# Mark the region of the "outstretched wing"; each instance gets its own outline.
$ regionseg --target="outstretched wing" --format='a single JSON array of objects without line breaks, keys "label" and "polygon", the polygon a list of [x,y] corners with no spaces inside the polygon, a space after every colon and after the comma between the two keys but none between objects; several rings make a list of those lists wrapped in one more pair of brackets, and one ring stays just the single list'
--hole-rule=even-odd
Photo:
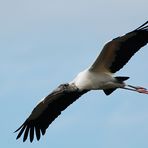
[{"label": "outstretched wing", "polygon": [[130,59],[141,47],[145,46],[148,42],[148,21],[133,31],[126,34],[124,36],[118,37],[114,39],[106,44],[98,57],[94,63],[90,68],[91,71],[105,71],[109,72],[114,73],[122,68]]},{"label": "outstretched wing", "polygon": [[83,94],[87,92],[88,91],[79,91],[79,89],[74,85],[64,84],[62,85],[61,85],[54,91],[49,95],[42,100],[34,109],[31,114],[28,118],[15,132],[17,132],[19,131],[17,138],[17,139],[21,137],[22,133],[23,135],[23,142],[26,141],[28,136],[30,137],[30,142],[32,142],[34,138],[35,132],[36,134],[37,141],[38,139],[39,141],[41,134],[44,135],[48,127],[56,117],[58,117],[64,109],[65,109],[72,103],[77,99]]}]

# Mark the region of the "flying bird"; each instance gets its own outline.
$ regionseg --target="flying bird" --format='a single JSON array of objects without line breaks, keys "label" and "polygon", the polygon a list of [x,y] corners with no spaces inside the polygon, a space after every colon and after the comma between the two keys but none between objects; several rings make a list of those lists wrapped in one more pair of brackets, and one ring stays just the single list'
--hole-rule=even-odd
[{"label": "flying bird", "polygon": [[26,120],[15,132],[19,132],[16,139],[20,138],[23,134],[23,142],[27,140],[29,136],[31,143],[34,139],[35,134],[38,141],[42,135],[44,135],[48,127],[61,113],[64,110],[81,96],[91,90],[103,90],[106,95],[110,95],[114,91],[119,88],[146,94],[148,94],[148,90],[146,88],[137,86],[129,85],[124,81],[130,77],[122,76],[114,76],[114,73],[120,70],[141,47],[145,46],[148,42],[148,21],[136,29],[122,36],[116,38],[106,43],[102,50],[100,54],[92,65],[88,68],[78,74],[75,79],[68,83],[62,84],[56,88],[53,92],[41,100],[38,104],[33,110],[30,115]]}]

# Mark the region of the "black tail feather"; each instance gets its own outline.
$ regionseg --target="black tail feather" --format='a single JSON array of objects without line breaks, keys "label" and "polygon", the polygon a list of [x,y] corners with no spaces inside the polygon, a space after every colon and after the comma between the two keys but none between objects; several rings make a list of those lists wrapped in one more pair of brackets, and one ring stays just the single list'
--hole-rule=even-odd
[{"label": "black tail feather", "polygon": [[126,76],[118,76],[116,77],[115,77],[118,82],[122,82],[127,80],[128,79],[130,78]]},{"label": "black tail feather", "polygon": [[[128,79],[130,78],[126,76],[118,76],[114,78],[118,81],[116,82],[122,83],[122,82],[127,80]],[[110,89],[105,89],[103,90],[106,95],[109,95],[117,89],[118,88],[112,88]]]},{"label": "black tail feather", "polygon": [[107,89],[103,90],[106,95],[110,95],[112,92],[116,90],[116,88],[112,88],[114,89]]}]

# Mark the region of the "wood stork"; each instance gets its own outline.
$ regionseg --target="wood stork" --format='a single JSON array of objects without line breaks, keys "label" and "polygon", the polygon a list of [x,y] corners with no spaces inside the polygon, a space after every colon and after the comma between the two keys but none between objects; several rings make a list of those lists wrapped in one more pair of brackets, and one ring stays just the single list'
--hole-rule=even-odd
[{"label": "wood stork", "polygon": [[38,104],[33,110],[29,117],[26,120],[15,132],[19,132],[17,136],[17,139],[23,135],[23,141],[26,141],[27,138],[30,137],[30,142],[32,142],[35,134],[38,141],[42,135],[40,134],[44,135],[48,127],[54,120],[56,118],[60,115],[62,111],[75,101],[82,95],[87,92],[91,90],[103,90],[106,95],[109,95],[118,88],[125,89],[141,93],[148,94],[148,90],[142,87],[139,87],[126,84],[124,81],[128,79],[129,77],[116,76],[112,75],[117,71],[121,69],[139,49],[144,46],[148,43],[148,21],[136,29],[122,36],[116,38],[106,44],[98,57],[91,67],[79,73],[74,80],[66,84],[61,85],[50,94],[43,99]]}]

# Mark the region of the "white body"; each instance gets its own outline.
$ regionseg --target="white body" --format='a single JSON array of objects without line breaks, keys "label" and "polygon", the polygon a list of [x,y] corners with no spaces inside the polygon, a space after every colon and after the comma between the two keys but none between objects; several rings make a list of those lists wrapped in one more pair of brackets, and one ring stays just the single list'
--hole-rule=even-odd
[{"label": "white body", "polygon": [[71,82],[70,83],[70,84],[74,83],[76,86],[77,87],[81,90],[87,89],[90,90],[107,89],[121,87],[123,87],[123,85],[119,83],[115,83],[116,81],[114,77],[113,77],[111,73],[103,72],[98,72],[100,73],[92,71],[89,69],[87,69],[83,71],[78,74],[75,79]]}]

